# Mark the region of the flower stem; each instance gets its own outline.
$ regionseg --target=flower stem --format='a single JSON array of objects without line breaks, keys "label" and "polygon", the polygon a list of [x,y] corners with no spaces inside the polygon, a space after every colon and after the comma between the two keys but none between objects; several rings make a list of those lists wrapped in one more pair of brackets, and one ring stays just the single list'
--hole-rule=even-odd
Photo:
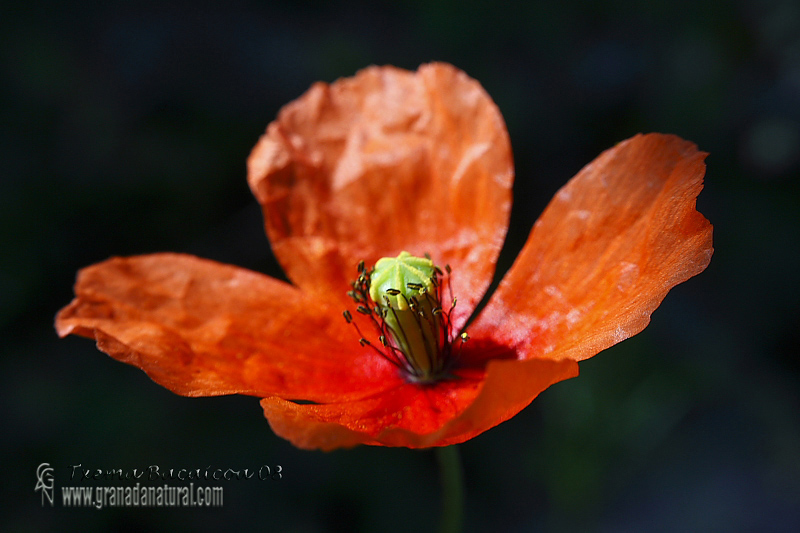
[{"label": "flower stem", "polygon": [[443,508],[440,526],[440,533],[457,533],[462,531],[463,525],[464,497],[464,490],[462,466],[458,449],[456,445],[436,447],[436,453],[439,464],[443,495]]}]

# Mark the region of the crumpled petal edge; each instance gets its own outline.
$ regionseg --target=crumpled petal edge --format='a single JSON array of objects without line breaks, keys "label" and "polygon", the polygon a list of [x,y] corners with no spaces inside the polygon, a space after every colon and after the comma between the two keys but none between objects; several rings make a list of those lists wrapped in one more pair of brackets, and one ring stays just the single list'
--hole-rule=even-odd
[{"label": "crumpled petal edge", "polygon": [[349,448],[360,444],[395,447],[422,448],[444,446],[461,443],[472,438],[513,417],[532,402],[539,394],[551,385],[578,375],[578,364],[570,360],[529,359],[525,360],[493,360],[487,364],[487,376],[477,397],[461,414],[433,433],[423,434],[400,428],[388,428],[374,436],[353,430],[337,423],[317,420],[308,415],[310,410],[304,406],[275,397],[261,399],[261,405],[273,431],[299,448],[329,451],[339,448]]}]

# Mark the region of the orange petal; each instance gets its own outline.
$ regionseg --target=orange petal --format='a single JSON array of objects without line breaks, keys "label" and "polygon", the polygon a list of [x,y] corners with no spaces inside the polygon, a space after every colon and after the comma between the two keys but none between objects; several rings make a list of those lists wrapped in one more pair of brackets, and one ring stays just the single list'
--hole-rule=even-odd
[{"label": "orange petal", "polygon": [[210,396],[236,393],[318,401],[355,399],[384,390],[402,381],[393,367],[381,357],[359,346],[356,334],[346,324],[339,311],[322,306],[319,301],[305,297],[299,290],[287,284],[247,270],[185,255],[156,254],[129,258],[115,258],[81,270],[75,287],[76,297],[56,318],[56,328],[60,336],[75,334],[97,339],[98,348],[118,360],[141,368],[156,382],[179,394],[190,396]]},{"label": "orange petal", "polygon": [[552,384],[578,375],[578,363],[568,360],[531,359],[526,361],[512,360],[494,360],[489,362],[484,376],[444,381],[431,385],[404,384],[370,398],[324,405],[300,405],[277,398],[266,398],[260,402],[274,432],[300,448],[329,450],[362,444],[418,448],[449,445],[466,441],[512,417],[529,404],[541,392]]},{"label": "orange petal", "polygon": [[508,134],[499,111],[480,84],[449,64],[433,63],[411,72],[392,67],[371,67],[331,84],[317,83],[299,99],[284,107],[252,152],[248,161],[248,177],[251,189],[263,207],[266,228],[274,252],[291,280],[306,291],[344,299],[349,282],[357,276],[356,265],[362,259],[369,266],[383,256],[395,256],[404,249],[418,257],[429,252],[437,265],[454,267],[453,290],[459,301],[455,324],[464,323],[493,277],[494,266],[506,232],[510,207],[513,166]]},{"label": "orange petal", "polygon": [[705,154],[697,151],[696,145],[674,136],[651,134],[636,136],[608,150],[583,169],[558,192],[535,225],[520,255],[471,329],[472,336],[486,335],[502,345],[523,346],[529,355],[582,360],[641,331],[648,324],[650,316],[671,288],[705,270],[713,253],[711,224],[695,209],[696,198],[702,188]]}]

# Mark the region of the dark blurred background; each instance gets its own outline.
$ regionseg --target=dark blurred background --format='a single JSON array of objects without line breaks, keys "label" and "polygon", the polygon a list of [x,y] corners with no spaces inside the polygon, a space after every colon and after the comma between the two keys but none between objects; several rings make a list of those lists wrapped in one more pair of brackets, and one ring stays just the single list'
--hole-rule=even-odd
[{"label": "dark blurred background", "polygon": [[[186,399],[155,385],[140,371],[110,360],[84,338],[57,339],[51,323],[56,311],[70,301],[76,270],[111,256],[178,250],[280,276],[262,229],[261,213],[245,182],[245,158],[278,109],[319,80],[332,81],[371,64],[392,64],[411,69],[431,60],[450,61],[484,84],[507,120],[517,167],[512,223],[499,268],[508,268],[541,210],[560,186],[604,149],[640,131],[677,133],[711,154],[699,208],[715,226],[715,255],[707,271],[672,291],[645,332],[581,364],[581,377],[553,386],[515,418],[461,446],[467,484],[467,531],[797,531],[800,527],[799,321],[800,6],[791,0],[679,1],[672,0],[527,2],[508,7],[490,1],[322,2],[30,2],[0,8],[0,326],[2,330],[2,498],[0,528],[5,531],[152,530],[199,531],[256,526],[277,531],[432,531],[439,517],[440,491],[432,452],[366,447],[330,453],[299,451],[272,434],[255,397]],[[282,482],[226,482],[224,508],[176,510],[42,508],[34,489],[36,466],[44,461],[56,467],[57,484],[67,484],[70,464],[93,468],[239,468],[281,464],[285,473]]]}]

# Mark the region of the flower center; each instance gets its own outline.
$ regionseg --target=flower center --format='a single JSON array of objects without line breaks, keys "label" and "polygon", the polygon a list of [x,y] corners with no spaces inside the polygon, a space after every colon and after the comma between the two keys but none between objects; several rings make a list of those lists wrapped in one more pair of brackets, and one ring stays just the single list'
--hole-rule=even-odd
[{"label": "flower center", "polygon": [[[393,364],[402,370],[410,381],[429,383],[447,377],[453,361],[450,313],[457,302],[454,297],[448,312],[442,309],[443,272],[435,266],[429,257],[420,258],[403,251],[397,258],[381,258],[370,271],[366,269],[362,261],[359,265],[359,275],[348,294],[358,305],[356,311],[368,317],[377,331],[380,347],[366,339],[348,311],[343,312],[345,319],[357,328],[362,346],[370,346]],[[464,332],[458,338],[462,345],[468,338]],[[448,289],[450,269],[446,267]]]}]

